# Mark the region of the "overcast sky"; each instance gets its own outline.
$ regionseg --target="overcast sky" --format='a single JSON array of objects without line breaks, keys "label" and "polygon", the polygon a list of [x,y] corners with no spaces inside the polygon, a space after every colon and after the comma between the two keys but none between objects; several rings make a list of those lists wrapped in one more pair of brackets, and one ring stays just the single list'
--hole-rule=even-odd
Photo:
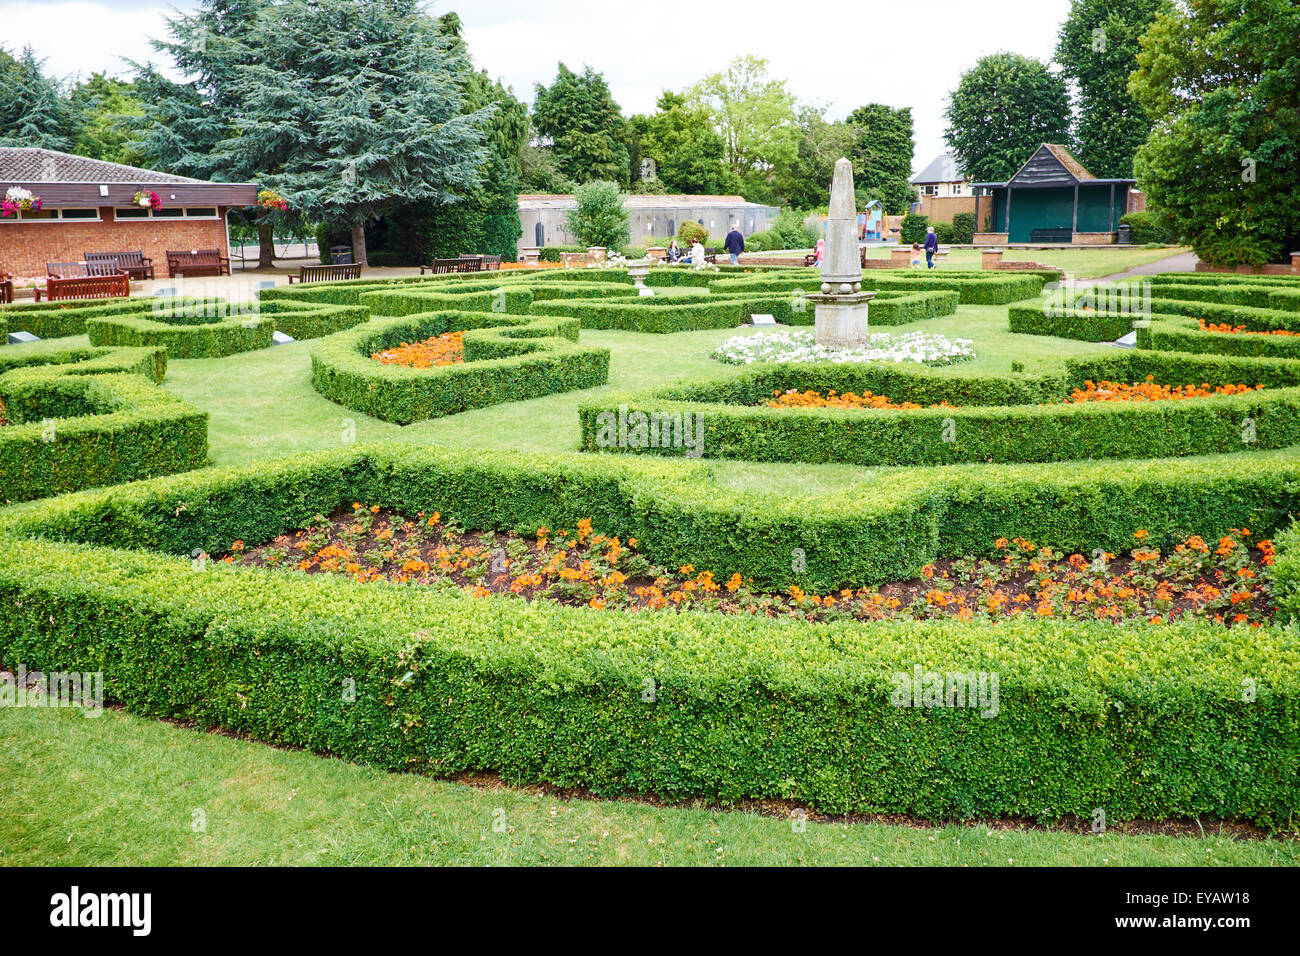
[{"label": "overcast sky", "polygon": [[[516,95],[531,101],[534,82],[550,83],[558,60],[577,70],[586,64],[604,73],[624,113],[651,112],[660,89],[680,89],[745,53],[769,58],[773,76],[786,79],[798,98],[827,105],[829,118],[841,118],[858,105],[873,102],[912,107],[916,131],[915,172],[944,150],[942,112],[960,74],[984,54],[1006,50],[1050,60],[1057,30],[1069,9],[1069,0],[919,0],[827,0],[804,4],[797,0],[663,1],[589,3],[573,0],[493,0],[471,3],[437,0],[427,5],[433,15],[457,10],[475,63],[512,86]],[[152,56],[147,37],[163,35],[168,12],[195,6],[185,0],[173,4],[137,0],[0,0],[3,43],[11,53],[29,42],[54,74],[126,73],[121,57],[143,60]]]}]

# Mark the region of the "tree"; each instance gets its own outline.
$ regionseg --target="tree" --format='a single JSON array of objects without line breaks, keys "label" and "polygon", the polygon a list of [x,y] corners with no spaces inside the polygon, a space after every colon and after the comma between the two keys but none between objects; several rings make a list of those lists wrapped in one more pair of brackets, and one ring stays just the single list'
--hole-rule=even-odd
[{"label": "tree", "polygon": [[976,181],[1004,181],[1014,174],[1042,142],[1069,144],[1070,108],[1065,80],[1049,71],[1041,61],[1011,53],[998,53],[981,58],[972,69],[963,74],[944,114],[948,124],[944,137],[960,168]]},{"label": "tree", "polygon": [[627,183],[629,162],[624,120],[602,74],[585,67],[582,73],[574,73],[560,62],[557,75],[550,88],[536,83],[532,125],[540,135],[550,140],[557,166],[562,174],[579,183],[602,179]]},{"label": "tree", "polygon": [[37,147],[65,151],[69,148],[73,124],[71,111],[62,96],[58,84],[43,73],[43,61],[37,59],[31,47],[27,45],[16,59],[0,47],[0,145]]},{"label": "tree", "polygon": [[133,82],[110,77],[102,73],[94,73],[89,79],[74,84],[69,98],[75,132],[71,152],[106,161],[140,166],[148,160],[129,145],[134,136],[130,123],[144,115],[144,107],[136,95]]},{"label": "tree", "polygon": [[1137,70],[1129,80],[1129,91],[1153,121],[1154,129],[1135,157],[1135,173],[1154,210],[1167,217],[1204,260],[1220,265],[1259,264],[1281,260],[1286,252],[1300,247],[1300,58],[1295,57],[1295,37],[1300,34],[1300,7],[1289,0],[1192,0],[1159,15],[1141,43]]},{"label": "tree", "polygon": [[912,160],[915,151],[914,128],[911,107],[896,109],[883,104],[868,104],[853,110],[846,122],[854,128],[855,136],[852,151],[856,189],[880,200],[888,215],[901,215],[907,212],[914,197],[914,189],[910,182]]},{"label": "tree", "polygon": [[[135,64],[134,90],[144,112],[134,123],[137,135],[126,147],[145,158],[150,166],[178,174],[219,181],[252,182],[284,189],[277,177],[294,140],[286,135],[273,140],[245,137],[235,119],[244,107],[241,91],[245,71],[262,60],[256,34],[259,19],[271,5],[270,0],[204,0],[194,12],[167,19],[168,39],[151,39],[152,48],[169,58],[184,81],[175,81],[151,64]],[[259,240],[259,268],[270,268],[273,264],[275,227],[302,221],[296,205],[288,212],[260,209],[236,213],[236,219],[256,227]]]},{"label": "tree", "polygon": [[724,141],[713,127],[710,115],[706,110],[689,106],[682,94],[663,91],[657,102],[657,112],[646,120],[646,132],[643,144],[643,153],[655,161],[658,179],[667,192],[691,194],[731,194],[740,190],[739,178],[726,166]]},{"label": "tree", "polygon": [[1131,178],[1134,155],[1149,134],[1152,124],[1127,90],[1128,77],[1137,66],[1138,43],[1159,12],[1169,9],[1169,0],[1073,0],[1070,13],[1060,30],[1055,58],[1065,76],[1077,86],[1075,139],[1077,157],[1094,175],[1104,178]]},{"label": "tree", "polygon": [[609,181],[592,181],[578,187],[576,194],[577,208],[566,213],[566,225],[582,244],[615,250],[626,246],[630,241],[629,218],[617,183]]},{"label": "tree", "polygon": [[519,154],[521,174],[521,188],[527,191],[542,193],[559,194],[572,193],[576,184],[561,172],[551,149],[526,142]]},{"label": "tree", "polygon": [[[480,186],[480,169],[486,160],[484,138],[490,110],[462,111],[467,59],[413,0],[289,0],[266,9],[257,18],[247,45],[259,52],[258,62],[244,66],[233,88],[238,95],[231,126],[239,139],[251,140],[251,151],[271,155],[284,149],[279,183],[308,217],[350,229],[355,261],[366,264],[365,224],[411,201],[453,202]],[[222,141],[221,149],[240,150],[233,136]]]},{"label": "tree", "polygon": [[741,56],[732,61],[725,71],[707,76],[687,91],[686,98],[690,107],[707,110],[724,143],[724,156],[730,169],[738,177],[747,199],[772,199],[774,170],[793,163],[797,155],[799,135],[794,96],[786,89],[785,81],[768,76],[768,60],[753,56]]},{"label": "tree", "polygon": [[798,109],[797,122],[799,133],[794,160],[774,169],[773,187],[782,205],[805,210],[827,206],[835,162],[840,158],[851,155],[857,136],[855,128],[843,122],[828,122],[824,117],[824,108],[806,104]]}]

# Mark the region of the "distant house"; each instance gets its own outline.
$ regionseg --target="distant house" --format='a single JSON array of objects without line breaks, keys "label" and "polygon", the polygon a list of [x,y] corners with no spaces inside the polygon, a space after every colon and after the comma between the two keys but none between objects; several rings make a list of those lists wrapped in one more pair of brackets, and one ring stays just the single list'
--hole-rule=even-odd
[{"label": "distant house", "polygon": [[911,178],[910,183],[917,188],[918,193],[923,199],[927,196],[941,198],[973,195],[970,184],[970,178],[962,174],[954,157],[946,153],[938,155],[919,173]]},{"label": "distant house", "polygon": [[1134,192],[1134,179],[1101,179],[1094,176],[1063,145],[1041,144],[1011,179],[1004,182],[976,182],[976,221],[981,226],[975,237],[976,244],[1031,243],[1114,244],[1119,220],[1130,208],[1130,194]]},{"label": "distant house", "polygon": [[[47,262],[80,262],[87,252],[141,251],[152,259],[157,277],[166,275],[166,250],[219,249],[222,256],[229,256],[226,216],[230,208],[255,205],[258,193],[256,185],[210,182],[34,147],[0,147],[0,198],[15,185],[40,198],[40,209],[20,209],[15,216],[0,217],[0,271],[20,276],[45,276]],[[143,208],[134,198],[138,192],[157,193],[161,208]]]},{"label": "distant house", "polygon": [[[638,243],[651,238],[666,239],[677,234],[683,221],[692,220],[706,227],[711,237],[720,239],[734,226],[746,236],[770,228],[780,213],[779,207],[750,202],[739,196],[711,195],[670,195],[636,194],[622,197],[629,216],[632,243]],[[522,232],[519,249],[578,244],[566,225],[566,213],[577,206],[575,197],[568,194],[520,194],[517,200]]]}]

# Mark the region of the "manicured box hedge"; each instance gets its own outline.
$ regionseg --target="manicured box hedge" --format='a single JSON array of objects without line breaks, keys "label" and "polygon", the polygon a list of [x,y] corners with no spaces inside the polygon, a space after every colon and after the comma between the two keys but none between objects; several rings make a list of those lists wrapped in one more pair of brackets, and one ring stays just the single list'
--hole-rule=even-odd
[{"label": "manicured box hedge", "polygon": [[[1031,272],[1008,273],[949,271],[924,273],[907,270],[868,271],[863,272],[862,289],[886,291],[956,291],[962,304],[1003,304],[1025,299],[1040,293],[1044,283],[1044,276]],[[719,278],[709,284],[713,292],[786,291],[801,289],[810,294],[820,291],[820,274],[810,271],[802,275],[786,274],[737,278]]]},{"label": "manicured box hedge", "polygon": [[224,300],[209,298],[133,297],[113,300],[73,300],[37,303],[22,303],[0,307],[0,318],[7,318],[9,329],[13,331],[28,331],[42,339],[58,338],[86,334],[86,321],[90,319],[113,316],[151,316],[157,313],[191,310],[203,311],[224,307]]},{"label": "manicured box hedge", "polygon": [[1288,336],[1245,332],[1241,333],[1210,332],[1202,330],[1196,320],[1188,317],[1172,315],[1153,315],[1149,325],[1138,327],[1138,347],[1145,349],[1231,355],[1300,359],[1300,335]]},{"label": "manicured box hedge", "polygon": [[1107,312],[1057,309],[1066,314],[1053,314],[1050,304],[1041,299],[1012,304],[1008,308],[1009,330],[1016,333],[1067,338],[1090,342],[1111,342],[1133,330],[1134,317],[1130,314],[1111,314]]},{"label": "manicured box hedge", "polygon": [[746,322],[752,313],[768,311],[769,300],[751,300],[759,305],[751,309],[749,300],[709,296],[708,300],[683,304],[669,298],[655,298],[628,300],[586,299],[562,299],[532,303],[531,312],[536,314],[579,318],[583,329],[614,329],[647,333],[668,333],[697,330],[734,328]]},{"label": "manicured box hedge", "polygon": [[[354,499],[401,509],[440,510],[472,528],[565,523],[580,515],[653,546],[661,526],[669,546],[686,543],[704,566],[711,548],[788,563],[788,534],[808,547],[808,560],[848,565],[881,558],[865,540],[895,552],[886,515],[917,514],[908,542],[931,554],[977,522],[982,536],[1089,529],[1089,546],[1107,547],[1109,534],[1158,514],[1153,538],[1193,512],[1205,532],[1287,486],[1295,503],[1297,463],[1248,461],[1230,476],[1212,463],[1192,463],[1173,476],[1164,462],[1132,464],[1110,475],[1091,468],[957,469],[904,494],[842,495],[815,504],[737,500],[708,485],[707,468],[672,463],[589,461],[446,450],[359,450],[181,476],[0,513],[0,565],[0,660],[32,669],[104,672],[107,697],[136,713],[174,718],[387,767],[439,774],[494,770],[510,781],[583,787],[602,795],[652,793],[668,799],[787,799],[824,812],[896,812],[936,819],[1007,815],[1048,821],[1105,808],[1108,818],[1230,817],[1285,829],[1300,810],[1300,661],[1293,630],[1265,627],[1242,639],[1214,625],[1118,627],[1099,623],[1014,622],[990,627],[951,622],[816,625],[695,613],[631,614],[546,605],[193,563],[191,549],[262,540]],[[997,716],[982,717],[977,709],[895,707],[893,673],[989,673],[999,677]],[[1258,688],[1254,701],[1241,700],[1246,677]]]},{"label": "manicured box hedge", "polygon": [[[765,365],[705,383],[602,397],[584,402],[578,411],[586,450],[682,456],[687,448],[706,457],[768,462],[833,462],[863,465],[934,465],[961,462],[1043,462],[1086,459],[1167,457],[1285,447],[1300,443],[1300,364],[1283,360],[1217,357],[1165,352],[1137,352],[1065,361],[1062,374],[1004,376],[960,374],[879,363]],[[1090,380],[1141,382],[1150,375],[1163,384],[1264,384],[1267,390],[1187,401],[1060,404],[1072,388]],[[790,389],[878,394],[927,406],[945,401],[960,407],[907,410],[766,407],[760,403]],[[702,448],[678,442],[628,440],[610,429],[634,412],[647,416],[687,416],[702,432]]]},{"label": "manicured box hedge", "polygon": [[[449,311],[379,320],[322,340],[312,351],[313,387],[331,401],[386,421],[403,424],[501,403],[600,385],[608,380],[610,350],[577,345],[579,330],[577,320],[547,319],[491,313]],[[464,364],[423,369],[379,364],[369,355],[394,346],[464,329]]]},{"label": "manicured box hedge", "polygon": [[207,458],[207,414],[157,387],[166,368],[166,352],[160,348],[112,349],[93,348],[57,349],[23,347],[3,350],[0,360],[0,401],[11,424],[0,429],[0,502],[23,501],[100,485],[108,485],[200,467]]}]

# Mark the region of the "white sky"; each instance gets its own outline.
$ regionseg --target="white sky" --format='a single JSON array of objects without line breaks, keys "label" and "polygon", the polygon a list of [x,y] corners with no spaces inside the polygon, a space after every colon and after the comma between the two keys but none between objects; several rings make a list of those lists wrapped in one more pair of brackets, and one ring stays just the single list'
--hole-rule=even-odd
[{"label": "white sky", "polygon": [[[531,101],[534,82],[550,83],[559,60],[575,70],[587,64],[604,73],[624,114],[652,111],[660,89],[681,89],[744,53],[767,57],[772,75],[785,79],[798,98],[829,105],[828,117],[841,119],[857,106],[872,101],[913,108],[917,148],[914,173],[944,149],[942,112],[960,74],[984,54],[1007,50],[1047,60],[1052,56],[1057,29],[1069,10],[1069,0],[920,0],[823,0],[805,5],[796,0],[648,0],[591,4],[576,0],[492,0],[470,4],[459,0],[433,0],[427,6],[434,15],[457,10],[475,63],[512,86],[516,95]],[[174,6],[149,0],[0,0],[3,44],[12,54],[29,42],[55,75],[127,72],[121,57],[144,60],[153,56],[147,38],[164,34],[163,18]],[[177,0],[175,7],[188,10],[194,3]]]}]

